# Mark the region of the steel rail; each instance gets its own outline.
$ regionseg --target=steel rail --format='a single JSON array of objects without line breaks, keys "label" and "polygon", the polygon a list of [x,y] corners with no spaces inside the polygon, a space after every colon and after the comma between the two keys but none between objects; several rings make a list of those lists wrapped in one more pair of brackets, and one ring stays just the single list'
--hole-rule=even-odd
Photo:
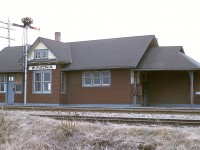
[{"label": "steel rail", "polygon": [[58,120],[64,120],[81,121],[94,122],[115,123],[119,123],[136,124],[144,124],[153,125],[151,124],[158,125],[170,125],[193,126],[200,126],[200,120],[194,120],[176,119],[164,119],[146,118],[137,118],[119,117],[107,117],[85,116],[67,115],[45,115],[29,114],[32,116],[38,116],[43,117],[50,118]]}]

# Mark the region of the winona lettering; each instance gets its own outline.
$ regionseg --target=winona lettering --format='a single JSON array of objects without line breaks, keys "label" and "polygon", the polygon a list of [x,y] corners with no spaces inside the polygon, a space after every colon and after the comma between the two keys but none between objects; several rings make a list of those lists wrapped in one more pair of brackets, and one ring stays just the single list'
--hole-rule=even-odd
[{"label": "winona lettering", "polygon": [[49,70],[56,69],[56,65],[42,65],[38,66],[29,66],[29,70]]}]

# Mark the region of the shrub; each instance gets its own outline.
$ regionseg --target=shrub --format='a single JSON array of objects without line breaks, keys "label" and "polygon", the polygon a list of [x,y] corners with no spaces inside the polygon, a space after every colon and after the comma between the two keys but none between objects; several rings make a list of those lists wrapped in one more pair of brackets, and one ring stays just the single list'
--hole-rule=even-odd
[{"label": "shrub", "polygon": [[77,121],[69,117],[66,118],[68,119],[65,119],[61,120],[61,125],[60,126],[62,131],[64,135],[64,136],[68,137],[72,135],[77,129]]}]

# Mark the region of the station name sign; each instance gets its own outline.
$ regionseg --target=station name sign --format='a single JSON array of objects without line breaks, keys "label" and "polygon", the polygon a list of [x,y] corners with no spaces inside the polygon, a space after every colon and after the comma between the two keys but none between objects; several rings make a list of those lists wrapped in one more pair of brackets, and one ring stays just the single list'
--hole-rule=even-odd
[{"label": "station name sign", "polygon": [[51,70],[56,69],[56,65],[39,65],[35,66],[29,66],[29,70]]}]

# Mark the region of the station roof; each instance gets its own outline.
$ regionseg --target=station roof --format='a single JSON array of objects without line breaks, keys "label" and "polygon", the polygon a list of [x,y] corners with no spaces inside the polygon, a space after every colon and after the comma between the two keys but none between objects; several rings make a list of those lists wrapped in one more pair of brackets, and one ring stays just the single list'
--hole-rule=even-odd
[{"label": "station roof", "polygon": [[73,42],[69,43],[72,59],[72,63],[68,65],[67,66],[64,70],[68,71],[71,70],[77,70],[98,69],[120,68],[135,68],[144,54],[147,49],[153,40],[155,40],[155,36],[151,35],[147,36],[140,36],[134,37],[116,38],[112,39],[96,40],[91,41]]},{"label": "station roof", "polygon": [[[157,40],[154,35],[149,35],[143,36],[128,37],[108,39],[87,41],[73,42],[64,43],[44,38],[39,37],[33,44],[29,49],[30,53],[38,43],[41,42],[55,55],[59,62],[64,63],[65,67],[62,69],[63,71],[82,70],[108,69],[125,68],[129,68],[137,70],[200,70],[200,64],[185,54],[183,48],[180,46],[176,46],[160,47],[157,42]],[[20,62],[22,56],[23,46],[15,46],[13,47],[7,47],[0,51],[0,73],[7,72],[18,72],[22,71],[22,66]],[[48,62],[49,64],[48,60],[43,60]]]},{"label": "station roof", "polygon": [[183,48],[180,46],[173,46],[169,47],[157,47],[151,48],[147,50],[144,56],[141,60],[137,67],[137,69],[142,70],[199,70],[200,68],[200,64],[196,61],[189,57],[190,56],[185,55]]},{"label": "station roof", "polygon": [[22,70],[22,66],[19,61],[21,60],[19,59],[22,59],[23,46],[15,46],[13,47],[6,47],[1,51],[0,52],[0,72],[21,72]]}]

